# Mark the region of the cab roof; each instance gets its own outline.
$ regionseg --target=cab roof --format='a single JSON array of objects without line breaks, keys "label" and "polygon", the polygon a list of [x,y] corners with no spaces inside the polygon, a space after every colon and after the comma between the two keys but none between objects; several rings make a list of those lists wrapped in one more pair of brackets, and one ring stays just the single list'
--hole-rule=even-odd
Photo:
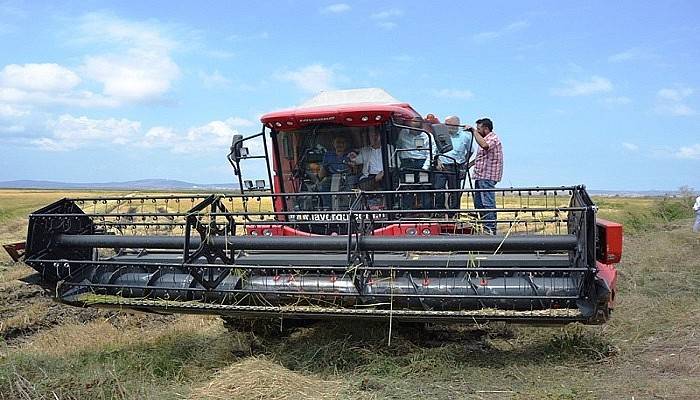
[{"label": "cab roof", "polygon": [[401,102],[382,89],[378,88],[369,88],[365,89],[359,89],[328,91],[322,92],[295,108],[277,111],[266,114],[261,117],[261,121],[271,129],[282,130],[293,130],[308,125],[312,125],[320,123],[333,123],[348,126],[368,126],[382,123],[394,117],[409,119],[421,116],[407,103]]}]

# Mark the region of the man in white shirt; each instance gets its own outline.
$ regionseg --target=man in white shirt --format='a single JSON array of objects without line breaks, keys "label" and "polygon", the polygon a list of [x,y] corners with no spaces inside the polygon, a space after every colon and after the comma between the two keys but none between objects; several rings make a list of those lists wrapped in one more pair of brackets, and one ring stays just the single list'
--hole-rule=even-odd
[{"label": "man in white shirt", "polygon": [[697,233],[700,232],[700,196],[698,196],[693,207],[694,210],[696,214],[696,220],[694,224],[693,231]]},{"label": "man in white shirt", "polygon": [[[358,183],[359,188],[363,190],[381,190],[381,183],[384,177],[383,159],[381,145],[380,131],[376,128],[369,133],[369,146],[364,147],[359,150],[359,154],[352,152],[348,155],[350,159],[351,164],[356,165],[362,165],[362,172],[359,178]],[[391,145],[388,153],[392,152]],[[391,166],[391,159],[389,163]]]}]

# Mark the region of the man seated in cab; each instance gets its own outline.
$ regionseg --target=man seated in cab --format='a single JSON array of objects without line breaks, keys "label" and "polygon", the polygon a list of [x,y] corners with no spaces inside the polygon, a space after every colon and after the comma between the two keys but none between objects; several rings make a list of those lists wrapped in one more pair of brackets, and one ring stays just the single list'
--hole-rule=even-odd
[{"label": "man seated in cab", "polygon": [[[329,151],[324,154],[320,173],[321,181],[319,184],[319,191],[323,192],[338,191],[348,191],[354,186],[355,178],[352,174],[350,160],[348,156],[348,149],[346,137],[340,136],[336,136],[333,140],[333,151]],[[333,206],[330,196],[322,196],[322,207],[329,209]],[[337,184],[335,188],[333,184],[334,176],[336,176]]]},{"label": "man seated in cab", "polygon": [[[382,183],[384,176],[384,168],[380,133],[378,128],[374,128],[369,134],[369,145],[361,148],[358,152],[351,152],[348,154],[351,165],[358,166],[363,166],[358,180],[357,187],[364,191],[382,190]],[[391,146],[389,151],[391,154]],[[388,162],[391,164],[391,160]]]}]

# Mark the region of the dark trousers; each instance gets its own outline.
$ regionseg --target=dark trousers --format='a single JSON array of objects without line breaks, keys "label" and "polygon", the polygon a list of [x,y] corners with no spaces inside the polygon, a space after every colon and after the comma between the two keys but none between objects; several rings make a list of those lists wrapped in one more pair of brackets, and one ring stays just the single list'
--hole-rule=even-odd
[{"label": "dark trousers", "polygon": [[[439,190],[444,189],[446,184],[448,189],[461,189],[461,181],[459,175],[459,168],[454,164],[443,164],[445,169],[444,171],[437,171],[434,176],[434,188]],[[462,193],[449,193],[448,200],[449,201],[448,208],[451,209],[458,209],[462,207],[460,205]],[[445,209],[445,192],[435,193],[435,209]]]},{"label": "dark trousers", "polygon": [[[496,209],[495,195],[495,191],[486,191],[484,192],[474,192],[474,207],[477,209]],[[479,214],[486,232],[492,234],[496,234],[496,224],[497,214],[491,211],[489,212],[480,212]],[[475,189],[491,189],[495,188],[496,181],[490,180],[477,179],[475,182]]]}]

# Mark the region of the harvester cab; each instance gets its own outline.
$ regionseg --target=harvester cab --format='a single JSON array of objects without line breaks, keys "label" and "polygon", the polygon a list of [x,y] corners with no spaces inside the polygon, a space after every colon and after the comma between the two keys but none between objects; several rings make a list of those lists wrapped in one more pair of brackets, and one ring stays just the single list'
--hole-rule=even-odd
[{"label": "harvester cab", "polygon": [[[58,300],[73,305],[129,308],[143,311],[207,313],[238,319],[317,320],[327,318],[381,318],[405,321],[481,321],[498,320],[533,323],[604,322],[612,310],[616,281],[615,265],[621,256],[622,230],[619,224],[595,219],[596,209],[584,186],[477,189],[434,188],[436,174],[453,173],[436,168],[437,159],[451,148],[450,134],[445,126],[427,124],[414,109],[378,89],[325,92],[297,108],[263,115],[261,132],[248,137],[234,136],[228,157],[241,188],[238,193],[199,195],[194,194],[64,199],[30,214],[24,261],[42,275],[44,285],[54,289]],[[475,209],[468,205],[484,191],[494,192],[498,202],[494,209]],[[457,196],[460,208],[446,209],[445,198]],[[484,229],[487,223],[496,223],[497,233]]]}]

